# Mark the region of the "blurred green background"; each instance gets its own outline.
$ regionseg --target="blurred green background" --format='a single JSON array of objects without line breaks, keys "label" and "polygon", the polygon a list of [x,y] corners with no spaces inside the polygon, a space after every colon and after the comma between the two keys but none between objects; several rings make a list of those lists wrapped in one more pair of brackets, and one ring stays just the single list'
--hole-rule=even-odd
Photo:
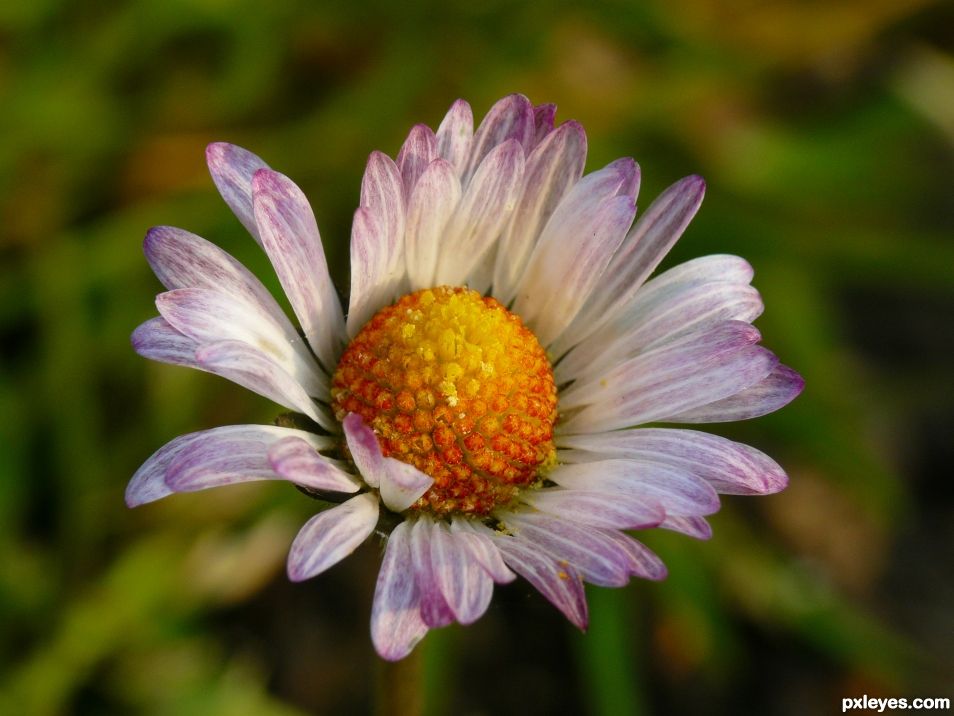
[{"label": "blurred green background", "polygon": [[267,261],[218,197],[204,166],[203,146],[218,139],[245,145],[300,183],[313,203],[338,286],[347,286],[347,238],[365,158],[376,147],[394,155],[413,122],[436,125],[453,98],[466,97],[480,117],[499,96],[518,90],[584,123],[590,139],[589,171],[623,154],[635,156],[644,170],[640,206],[683,174],[702,173],[710,186],[701,213],[666,264],[708,253],[735,252],[751,260],[768,309],[758,323],[768,345],[808,379],[804,396],[778,415],[711,430],[767,450],[790,471],[790,489],[771,498],[726,498],[708,544],[670,533],[646,536],[671,567],[668,581],[612,591],[590,588],[593,628],[582,638],[523,581],[499,590],[488,614],[474,626],[434,631],[425,642],[430,714],[834,713],[846,696],[954,696],[954,381],[950,375],[954,340],[954,6],[928,0],[565,2],[340,3],[142,0],[131,2],[0,2],[0,346],[0,714],[361,714],[370,710],[375,661],[366,627],[380,549],[371,542],[325,576],[294,586],[283,575],[287,546],[314,506],[293,489],[270,483],[176,497],[131,512],[122,503],[125,482],[150,453],[178,434],[226,423],[269,422],[279,409],[220,378],[139,359],[128,344],[130,330],[154,313],[153,297],[160,289],[141,254],[141,236],[153,224],[177,224],[217,242],[278,288]]}]

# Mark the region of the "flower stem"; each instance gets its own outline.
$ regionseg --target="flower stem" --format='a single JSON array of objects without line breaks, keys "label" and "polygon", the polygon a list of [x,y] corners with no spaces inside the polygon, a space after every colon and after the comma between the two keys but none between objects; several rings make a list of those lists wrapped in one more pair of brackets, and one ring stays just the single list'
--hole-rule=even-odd
[{"label": "flower stem", "polygon": [[378,660],[376,679],[375,708],[375,716],[420,716],[424,713],[423,649],[427,640],[423,640],[406,658],[396,662]]}]

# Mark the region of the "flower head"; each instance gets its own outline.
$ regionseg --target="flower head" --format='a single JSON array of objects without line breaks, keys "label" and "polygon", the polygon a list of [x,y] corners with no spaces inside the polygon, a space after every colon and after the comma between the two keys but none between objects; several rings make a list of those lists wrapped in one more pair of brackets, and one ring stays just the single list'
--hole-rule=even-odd
[{"label": "flower head", "polygon": [[803,380],[761,345],[752,322],[763,309],[748,262],[722,254],[696,259],[647,280],[699,208],[705,187],[700,177],[688,177],[669,188],[634,222],[640,169],[632,159],[621,159],[585,176],[586,135],[575,121],[554,126],[555,108],[513,94],[496,103],[474,133],[470,105],[456,101],[435,133],[425,125],[414,126],[395,161],[376,151],[369,159],[352,228],[350,301],[345,315],[329,275],[315,218],[299,187],[247,151],[228,144],[209,145],[207,163],[221,195],[270,258],[300,325],[300,333],[262,284],[235,259],[208,241],[180,229],[155,227],[145,237],[145,255],[167,290],[156,298],[159,314],[134,331],[133,346],[145,357],[220,374],[307,418],[307,429],[270,425],[224,426],[176,438],[149,458],[127,486],[127,504],[134,506],[178,493],[253,480],[282,479],[340,503],[306,522],[290,549],[287,572],[294,581],[315,576],[344,558],[384,523],[391,525],[372,609],[371,631],[376,650],[385,659],[403,658],[431,627],[476,621],[488,606],[494,585],[522,575],[581,629],[588,622],[583,582],[620,587],[632,577],[664,578],[662,561],[625,531],[661,527],[705,539],[712,533],[704,517],[719,509],[718,493],[767,494],[784,488],[787,478],[776,462],[754,448],[703,432],[645,424],[721,422],[755,417],[781,408],[800,392]]}]

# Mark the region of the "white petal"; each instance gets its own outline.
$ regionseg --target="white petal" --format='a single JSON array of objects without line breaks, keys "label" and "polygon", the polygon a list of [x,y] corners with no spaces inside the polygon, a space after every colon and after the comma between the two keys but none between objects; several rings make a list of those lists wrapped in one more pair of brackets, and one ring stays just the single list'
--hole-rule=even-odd
[{"label": "white petal", "polygon": [[349,413],[342,423],[346,440],[350,454],[365,483],[374,488],[379,488],[385,471],[384,457],[376,436],[371,428],[366,425],[360,415],[353,413]]},{"label": "white petal", "polygon": [[804,381],[798,373],[785,365],[778,365],[764,379],[752,386],[736,394],[694,409],[672,416],[672,422],[697,423],[728,422],[754,418],[776,411],[796,398],[804,389]]},{"label": "white petal", "polygon": [[672,530],[693,537],[697,539],[706,540],[710,539],[712,535],[712,529],[709,523],[704,517],[698,516],[683,516],[669,515],[660,525],[661,528]]},{"label": "white petal", "polygon": [[[301,430],[263,425],[239,425],[220,427],[183,436],[173,456],[156,454],[149,461],[165,462],[165,480],[168,487],[174,492],[191,492],[219,486],[251,481],[284,479],[273,471],[268,460],[268,449],[277,441],[287,437],[298,437],[317,447],[328,447],[327,439]],[[297,484],[311,486],[306,479]]]},{"label": "white petal", "polygon": [[432,557],[432,521],[426,517],[422,517],[412,522],[409,541],[412,563],[418,591],[420,595],[420,611],[423,622],[430,628],[445,626],[454,621],[454,614],[447,603],[436,577]]},{"label": "white petal", "polygon": [[730,396],[760,381],[778,364],[778,359],[766,349],[753,344],[758,338],[758,332],[746,323],[726,322],[710,330],[688,336],[629,360],[606,373],[590,375],[571,386],[560,397],[560,411],[583,405],[580,411],[570,416],[559,428],[561,433],[600,432],[652,422],[669,420],[681,412]]},{"label": "white petal", "polygon": [[494,582],[501,584],[512,582],[516,578],[516,574],[509,569],[504,562],[502,556],[494,543],[487,534],[473,526],[470,519],[462,518],[452,520],[450,528],[460,541],[466,544],[477,561]]},{"label": "white petal", "polygon": [[678,239],[696,212],[703,198],[705,185],[700,177],[692,176],[682,180],[665,191],[637,221],[606,269],[606,279],[580,312],[575,322],[567,329],[566,336],[556,348],[561,353],[590,334],[606,322],[613,320],[618,312],[627,305],[643,283]]},{"label": "white petal", "polygon": [[509,224],[503,235],[496,259],[493,281],[495,297],[508,306],[515,296],[518,283],[541,232],[555,209],[569,189],[580,180],[585,162],[587,146],[583,128],[577,122],[567,122],[547,136],[533,151],[527,159],[524,186]]},{"label": "white petal", "polygon": [[327,370],[332,371],[336,367],[345,336],[341,306],[330,277],[315,217],[304,194],[290,179],[274,171],[263,169],[257,172],[253,180],[254,212],[264,247],[298,318],[309,344]]},{"label": "white petal", "polygon": [[257,242],[262,244],[253,212],[252,187],[252,180],[256,171],[263,168],[269,168],[267,164],[256,155],[238,146],[220,142],[208,145],[206,152],[207,164],[213,180],[221,195],[243,225]]},{"label": "white petal", "polygon": [[422,174],[409,200],[406,234],[406,266],[412,291],[436,286],[434,279],[441,244],[445,236],[446,227],[460,200],[461,192],[459,180],[451,164],[445,160],[439,159],[431,163]]},{"label": "white petal", "polygon": [[356,212],[352,230],[351,251],[351,294],[347,325],[348,335],[353,337],[375,312],[392,301],[405,273],[404,245],[405,203],[403,184],[400,171],[392,160],[381,152],[372,152],[362,182],[360,207]]},{"label": "white petal", "polygon": [[417,124],[411,131],[405,142],[402,146],[397,158],[396,163],[402,177],[405,199],[409,198],[420,176],[431,162],[438,158],[437,141],[434,133],[427,125]]},{"label": "white petal", "polygon": [[462,174],[469,157],[473,139],[474,120],[470,105],[466,101],[458,99],[453,104],[441,123],[436,133],[438,154],[452,165],[458,175]]},{"label": "white petal", "polygon": [[258,307],[232,296],[206,288],[187,288],[173,290],[157,295],[156,302],[159,312],[175,329],[201,344],[222,341],[240,341],[251,346],[265,354],[290,375],[310,394],[326,398],[328,394],[327,379],[301,344],[299,337],[290,338],[282,328]]},{"label": "white petal", "polygon": [[406,521],[398,525],[389,537],[381,569],[378,576],[371,615],[371,636],[377,653],[386,660],[395,661],[407,656],[428,630],[420,615],[420,597],[415,581],[409,542],[410,524]]},{"label": "white petal", "polygon": [[[663,580],[667,575],[667,570],[661,559],[641,543],[629,536],[616,530],[608,529],[604,530],[598,530],[605,538],[614,542],[625,552],[629,559],[628,568],[631,575],[653,580]],[[667,518],[671,520],[682,520],[687,518]],[[704,523],[704,518],[689,518],[693,519],[701,519]]]},{"label": "white petal", "polygon": [[570,191],[550,217],[529,260],[517,293],[513,309],[531,328],[544,346],[555,340],[571,321],[596,286],[603,272],[632,223],[636,209],[633,197],[629,192],[637,181],[638,169],[632,160],[616,162],[581,179]]},{"label": "white petal", "polygon": [[526,152],[530,150],[535,133],[533,107],[527,98],[517,93],[503,98],[494,105],[483,119],[475,134],[467,167],[462,176],[462,185],[466,187],[473,177],[477,174],[479,166],[496,148],[508,141],[516,141]]},{"label": "white petal", "polygon": [[591,526],[622,529],[645,529],[659,525],[665,519],[665,512],[658,503],[645,500],[638,496],[591,491],[583,489],[548,488],[539,490],[529,490],[520,496],[522,501],[543,512],[553,516]]},{"label": "white petal", "polygon": [[479,265],[500,234],[514,207],[523,176],[524,166],[523,148],[515,141],[511,140],[498,146],[489,153],[479,167],[448,224],[440,250],[435,280],[436,285],[458,286],[464,284],[471,271]]},{"label": "white petal", "polygon": [[131,342],[134,349],[138,354],[149,359],[170,364],[200,368],[195,359],[195,353],[198,346],[197,342],[176,330],[163,317],[159,316],[148,320],[136,328],[131,337]]},{"label": "white petal", "polygon": [[577,462],[603,460],[609,458],[629,458],[644,462],[655,462],[680,468],[705,479],[719,492],[726,494],[771,494],[784,489],[788,481],[785,471],[769,456],[753,447],[717,436],[693,430],[658,428],[642,428],[589,435],[560,436],[557,442],[560,449],[558,456],[561,462]]},{"label": "white petal", "polygon": [[373,531],[378,521],[378,501],[376,496],[370,493],[364,493],[348,500],[342,504],[314,516],[304,525],[294,540],[288,556],[287,568],[289,579],[297,582],[313,577],[328,569],[352,553]]},{"label": "white petal", "polygon": [[312,488],[324,491],[352,493],[357,492],[359,488],[358,480],[341,468],[337,462],[322,455],[307,441],[295,436],[289,436],[274,443],[268,450],[268,460],[273,470],[282,477],[299,484],[307,484]]},{"label": "white petal", "polygon": [[337,432],[337,425],[325,409],[316,404],[297,380],[293,377],[269,355],[245,342],[228,340],[201,345],[196,352],[196,361],[200,368],[226,378],[287,408],[304,413],[329,431]]},{"label": "white petal", "polygon": [[395,512],[402,512],[412,505],[430,488],[434,481],[431,477],[411,465],[387,456],[384,460],[384,470],[380,479],[380,489],[381,499],[388,508]]},{"label": "white petal", "polygon": [[434,522],[431,528],[430,552],[434,579],[455,619],[462,624],[470,624],[477,620],[486,610],[491,600],[493,589],[493,581],[473,556],[467,542],[454,533],[442,522]]}]

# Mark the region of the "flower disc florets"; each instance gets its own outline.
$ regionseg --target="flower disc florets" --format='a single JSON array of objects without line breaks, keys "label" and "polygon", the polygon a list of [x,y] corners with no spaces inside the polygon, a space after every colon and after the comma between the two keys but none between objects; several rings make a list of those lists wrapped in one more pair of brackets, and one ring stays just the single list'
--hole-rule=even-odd
[{"label": "flower disc florets", "polygon": [[333,405],[339,421],[348,413],[358,413],[376,432],[384,454],[410,464],[434,478],[434,484],[413,507],[441,515],[462,513],[482,515],[513,500],[520,490],[538,481],[540,469],[553,462],[555,451],[553,436],[557,400],[552,368],[537,338],[519,319],[496,300],[465,288],[440,287],[411,293],[378,312],[353,339],[342,356],[332,382]]}]

